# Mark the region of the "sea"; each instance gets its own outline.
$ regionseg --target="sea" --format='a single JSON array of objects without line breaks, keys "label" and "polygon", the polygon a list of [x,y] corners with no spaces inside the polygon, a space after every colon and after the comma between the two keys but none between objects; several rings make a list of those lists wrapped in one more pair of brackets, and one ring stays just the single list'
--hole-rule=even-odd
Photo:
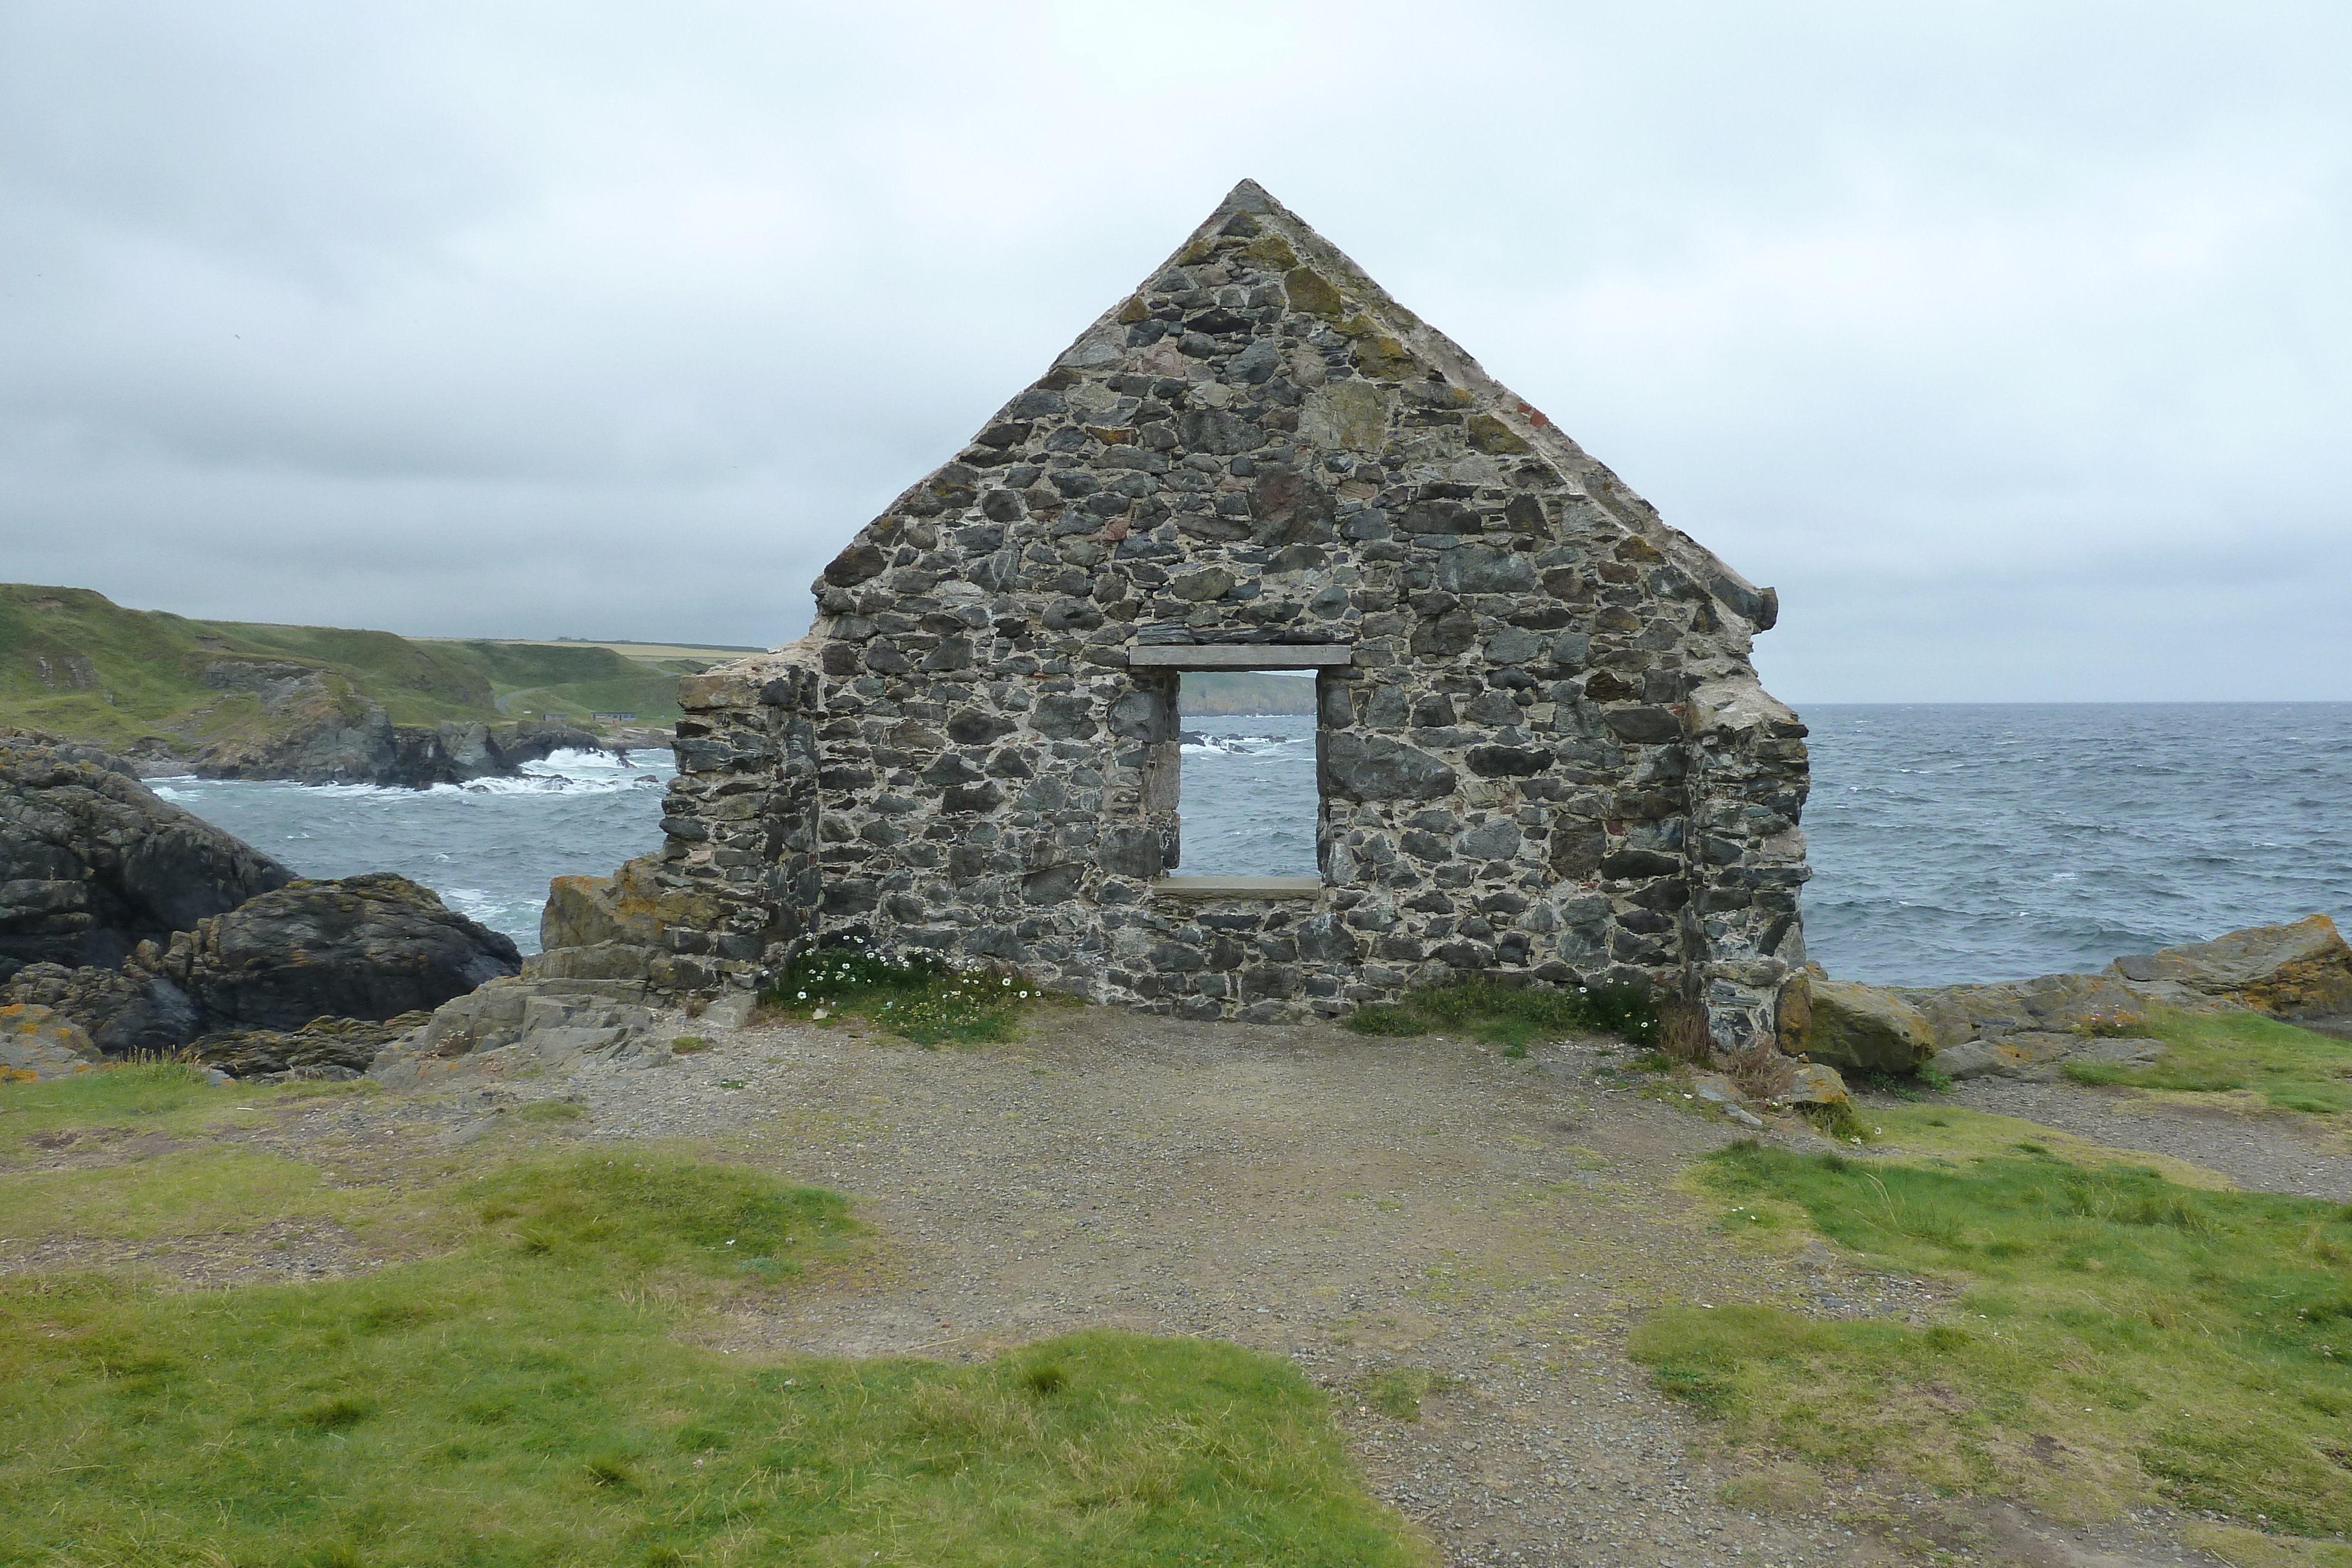
[{"label": "sea", "polygon": [[[2352,704],[1893,705],[1809,706],[1814,781],[1804,820],[1815,876],[1803,895],[1810,954],[1833,976],[1883,984],[1937,985],[2099,968],[2116,956],[2323,912],[2352,929]],[[396,870],[532,952],[550,877],[602,873],[659,846],[660,797],[672,770],[667,754],[646,752],[624,764],[596,753],[559,753],[519,779],[422,790],[186,779],[152,780],[159,791],[313,877]],[[1305,716],[1184,716],[1181,874],[1314,875],[1314,718]]]},{"label": "sea", "polygon": [[372,871],[393,871],[437,892],[448,906],[512,937],[525,954],[540,950],[539,923],[552,877],[608,873],[625,861],[659,848],[662,796],[676,769],[669,751],[630,752],[625,761],[598,751],[562,751],[526,767],[522,777],[425,789],[165,778],[147,780],[156,793],[268,852],[302,877],[337,878]]}]

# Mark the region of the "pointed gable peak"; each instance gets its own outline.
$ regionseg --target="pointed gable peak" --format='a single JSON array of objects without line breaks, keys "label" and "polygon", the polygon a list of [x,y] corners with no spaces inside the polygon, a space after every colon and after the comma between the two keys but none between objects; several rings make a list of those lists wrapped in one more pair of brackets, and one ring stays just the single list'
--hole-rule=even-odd
[{"label": "pointed gable peak", "polygon": [[[1034,545],[1087,571],[1118,559],[1241,553],[1213,570],[1239,582],[1356,558],[1419,559],[1480,535],[1486,548],[1525,553],[1559,545],[1668,562],[1751,628],[1770,625],[1773,600],[1658,517],[1646,502],[1455,344],[1395,299],[1355,262],[1251,179],[1239,181],[1180,247],[1080,335],[1042,378],[1007,403],[959,455],[902,496],[825,574],[839,588],[880,573],[910,538],[937,537],[933,519],[980,510],[979,538],[1034,535]],[[1028,566],[941,561],[920,570],[951,570],[977,587],[1001,591],[1028,580]],[[1339,635],[1304,618],[1272,619],[1272,600],[1245,626],[1253,639]]]}]

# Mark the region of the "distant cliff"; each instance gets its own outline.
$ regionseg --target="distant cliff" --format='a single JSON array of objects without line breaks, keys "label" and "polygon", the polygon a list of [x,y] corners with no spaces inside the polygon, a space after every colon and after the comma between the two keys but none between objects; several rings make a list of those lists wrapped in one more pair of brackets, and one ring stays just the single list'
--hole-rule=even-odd
[{"label": "distant cliff", "polygon": [[699,662],[633,659],[602,644],[411,640],[385,632],[194,621],[175,615],[123,609],[89,590],[0,584],[0,724],[47,731],[129,758],[145,772],[421,786],[509,772],[556,749],[594,744],[604,727],[593,716],[625,713],[637,727],[674,723],[676,677]]},{"label": "distant cliff", "polygon": [[1316,683],[1312,676],[1251,672],[1187,673],[1181,678],[1179,699],[1179,714],[1192,716],[1271,715],[1307,715],[1315,712]]}]

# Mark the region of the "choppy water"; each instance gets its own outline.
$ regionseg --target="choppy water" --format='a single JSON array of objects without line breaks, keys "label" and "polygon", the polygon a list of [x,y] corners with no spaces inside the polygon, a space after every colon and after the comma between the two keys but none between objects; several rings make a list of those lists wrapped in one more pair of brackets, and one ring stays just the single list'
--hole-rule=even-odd
[{"label": "choppy water", "polygon": [[667,750],[635,753],[627,767],[601,753],[562,752],[525,768],[525,777],[425,789],[175,779],[149,780],[157,792],[273,855],[300,875],[330,879],[371,871],[394,871],[437,892],[449,906],[513,937],[524,952],[538,951],[540,916],[552,876],[603,873],[660,845],[661,796],[675,768]]},{"label": "choppy water", "polygon": [[1311,876],[1318,874],[1315,837],[1318,810],[1314,738],[1317,720],[1311,716],[1185,716],[1180,722],[1188,742],[1181,747],[1181,860],[1175,873],[1181,875]]},{"label": "choppy water", "polygon": [[[2337,705],[1898,706],[1810,707],[1815,782],[1806,817],[1816,875],[1805,896],[1812,956],[1836,976],[1895,984],[1938,984],[2095,967],[2117,955],[2322,911],[2352,926],[2352,704]],[[621,767],[597,755],[561,754],[524,779],[425,791],[165,779],[160,790],[312,876],[398,870],[532,950],[548,879],[560,873],[601,873],[659,844],[660,795],[669,765]],[[1300,716],[1187,717],[1181,786],[1184,874],[1314,875],[1313,718]]]},{"label": "choppy water", "polygon": [[2098,967],[2117,955],[2323,912],[2352,925],[2352,704],[1838,706],[1810,708],[1814,783],[1805,819],[1816,876],[1805,894],[1805,925],[1812,954],[1832,975],[1885,983],[1935,984]]}]

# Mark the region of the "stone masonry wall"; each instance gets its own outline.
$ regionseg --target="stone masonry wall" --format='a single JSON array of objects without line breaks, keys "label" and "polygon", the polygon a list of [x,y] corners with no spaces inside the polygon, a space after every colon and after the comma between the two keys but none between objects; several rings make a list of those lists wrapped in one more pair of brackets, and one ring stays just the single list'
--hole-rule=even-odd
[{"label": "stone masonry wall", "polygon": [[[1004,965],[1090,998],[1196,1018],[1328,1016],[1470,969],[1558,984],[1639,978],[1695,1007],[1725,1044],[1771,1030],[1781,986],[1802,964],[1804,727],[1758,686],[1747,655],[1777,602],[1661,520],[1619,480],[1255,185],[1244,183],[1162,269],[1100,319],[959,453],[862,530],[817,582],[818,621],[802,643],[688,680],[663,875],[720,898],[727,918],[665,939],[715,982],[779,964],[796,944],[848,939]],[[1181,793],[1172,669],[1132,664],[1138,651],[1223,649],[1326,650],[1318,678],[1321,885],[1296,897],[1204,897],[1181,884]]]}]

